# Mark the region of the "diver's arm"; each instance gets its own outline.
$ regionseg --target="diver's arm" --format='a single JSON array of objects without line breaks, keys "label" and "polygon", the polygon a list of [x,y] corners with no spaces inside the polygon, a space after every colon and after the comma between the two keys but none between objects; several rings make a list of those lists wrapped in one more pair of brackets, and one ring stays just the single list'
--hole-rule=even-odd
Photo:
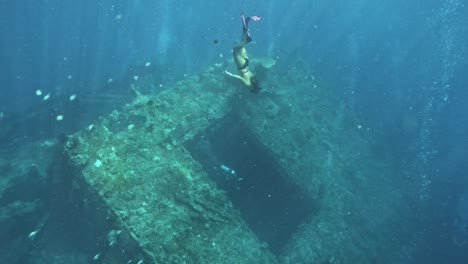
[{"label": "diver's arm", "polygon": [[243,82],[246,86],[250,87],[250,83],[246,81],[246,79],[241,77],[241,76],[233,74],[227,71],[225,71],[226,74],[237,79],[238,79]]},{"label": "diver's arm", "polygon": [[242,81],[244,81],[242,77],[238,75],[233,74],[227,71],[225,71],[226,74],[230,76],[238,79]]}]

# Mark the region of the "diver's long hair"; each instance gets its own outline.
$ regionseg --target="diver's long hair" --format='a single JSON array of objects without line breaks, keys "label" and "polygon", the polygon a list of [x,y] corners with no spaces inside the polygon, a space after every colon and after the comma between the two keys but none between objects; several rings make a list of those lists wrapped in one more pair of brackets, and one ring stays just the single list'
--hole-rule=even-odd
[{"label": "diver's long hair", "polygon": [[250,86],[250,91],[253,93],[257,93],[261,90],[260,88],[258,79],[254,76],[253,75],[250,79],[251,87]]}]

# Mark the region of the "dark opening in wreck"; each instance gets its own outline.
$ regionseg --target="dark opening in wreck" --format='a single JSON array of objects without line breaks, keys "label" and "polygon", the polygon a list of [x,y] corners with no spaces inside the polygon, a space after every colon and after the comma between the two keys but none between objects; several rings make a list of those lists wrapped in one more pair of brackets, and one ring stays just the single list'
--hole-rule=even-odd
[{"label": "dark opening in wreck", "polygon": [[270,251],[278,256],[283,247],[297,228],[314,210],[314,202],[301,192],[295,185],[288,181],[283,168],[277,165],[271,151],[261,143],[239,119],[231,115],[212,126],[203,133],[185,145],[195,159],[201,164],[218,186],[225,191],[235,207],[239,209],[245,222],[261,241],[266,242]]}]

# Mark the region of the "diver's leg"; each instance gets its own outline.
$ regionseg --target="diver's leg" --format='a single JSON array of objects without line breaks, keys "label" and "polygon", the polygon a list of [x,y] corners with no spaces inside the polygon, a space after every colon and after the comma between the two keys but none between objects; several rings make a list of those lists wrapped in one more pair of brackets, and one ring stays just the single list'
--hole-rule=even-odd
[{"label": "diver's leg", "polygon": [[241,18],[243,25],[243,31],[241,37],[241,41],[234,47],[234,51],[242,49],[245,45],[252,41],[252,39],[249,33],[248,26],[249,21],[251,20],[255,21],[259,21],[262,19],[261,18],[257,16],[246,17],[245,18],[244,13],[241,14]]},{"label": "diver's leg", "polygon": [[252,41],[251,37],[250,36],[247,31],[246,31],[242,33],[241,40],[235,47],[235,48],[239,48],[239,49],[244,47],[246,45]]},{"label": "diver's leg", "polygon": [[245,45],[252,41],[252,40],[249,34],[248,35],[248,31],[243,31],[240,42],[234,46],[234,50],[239,50],[243,48],[244,48]]},{"label": "diver's leg", "polygon": [[243,25],[243,31],[248,31],[248,22],[250,21],[250,17],[248,17],[246,18],[242,12],[241,17],[241,18]]},{"label": "diver's leg", "polygon": [[248,22],[250,21],[250,17],[248,17],[246,18],[242,12],[241,17],[241,18],[243,25],[243,30],[241,38],[241,43],[244,43],[244,45],[252,41],[251,37],[248,31]]}]

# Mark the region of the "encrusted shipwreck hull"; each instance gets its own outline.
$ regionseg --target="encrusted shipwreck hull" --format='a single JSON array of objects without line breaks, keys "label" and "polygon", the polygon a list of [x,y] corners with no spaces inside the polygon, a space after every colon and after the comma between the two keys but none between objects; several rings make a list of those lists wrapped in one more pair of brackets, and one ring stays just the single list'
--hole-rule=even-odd
[{"label": "encrusted shipwreck hull", "polygon": [[[397,214],[398,199],[390,198],[391,207],[385,207],[383,201],[378,205],[364,205],[360,202],[371,196],[378,200],[381,192],[368,193],[366,184],[357,187],[353,182],[366,173],[351,173],[355,168],[355,151],[360,151],[360,155],[367,155],[362,147],[365,142],[358,132],[339,136],[350,120],[341,113],[345,110],[332,100],[332,96],[310,78],[284,87],[280,80],[270,79],[267,91],[258,95],[251,94],[220,74],[221,69],[210,69],[203,73],[179,82],[155,96],[141,95],[137,90],[145,85],[144,79],[134,85],[135,99],[129,104],[78,133],[70,136],[66,144],[66,152],[74,167],[80,168],[78,176],[90,191],[98,194],[105,212],[115,218],[122,229],[129,233],[143,251],[146,262],[168,263],[321,263],[348,260],[371,261],[362,256],[369,253],[377,255],[379,241],[374,240],[362,245],[355,240],[378,233],[380,226],[392,221]],[[254,150],[271,161],[279,175],[274,178],[276,185],[263,189],[270,181],[271,171],[254,175],[235,175],[236,188],[231,188],[232,179],[216,178],[224,172],[212,167],[223,165],[206,145],[223,143],[252,145]],[[246,196],[253,196],[259,203],[257,208],[269,208],[257,219],[251,215],[255,208],[244,208],[235,202]],[[360,222],[367,213],[372,214],[374,210],[385,210],[372,226],[364,226],[350,230],[347,226]],[[283,244],[273,243],[275,232],[286,239]],[[376,183],[385,175],[376,175]],[[269,215],[276,220],[269,222]],[[205,138],[211,143],[203,144]],[[289,192],[282,192],[283,186]],[[289,220],[295,223],[292,228]]]}]

